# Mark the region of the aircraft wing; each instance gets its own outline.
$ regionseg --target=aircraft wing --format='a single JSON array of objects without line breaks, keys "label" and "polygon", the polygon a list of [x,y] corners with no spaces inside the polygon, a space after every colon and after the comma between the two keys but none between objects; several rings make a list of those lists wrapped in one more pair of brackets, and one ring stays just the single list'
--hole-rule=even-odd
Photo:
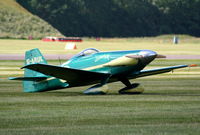
[{"label": "aircraft wing", "polygon": [[15,80],[28,81],[41,81],[47,79],[47,77],[9,77],[9,80]]},{"label": "aircraft wing", "polygon": [[32,64],[23,67],[21,68],[25,68],[29,69],[42,73],[46,75],[52,76],[61,79],[66,80],[69,84],[70,86],[74,86],[79,85],[79,86],[83,85],[87,85],[92,83],[93,82],[98,82],[105,78],[109,77],[111,75],[107,73],[100,73],[88,71],[76,69],[69,68],[57,66],[52,65],[40,64]]},{"label": "aircraft wing", "polygon": [[138,75],[137,74],[136,78],[141,77],[153,75],[158,74],[169,72],[174,70],[175,69],[183,68],[188,67],[192,67],[197,65],[177,65],[179,66],[174,66],[162,68],[155,69],[145,70],[140,71]]}]

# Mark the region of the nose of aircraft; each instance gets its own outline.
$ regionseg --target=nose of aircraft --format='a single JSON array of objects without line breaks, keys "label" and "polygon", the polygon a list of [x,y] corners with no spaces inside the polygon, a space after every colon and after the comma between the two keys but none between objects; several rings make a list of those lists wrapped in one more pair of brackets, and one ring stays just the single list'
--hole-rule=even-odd
[{"label": "nose of aircraft", "polygon": [[157,57],[157,53],[153,51],[149,50],[141,50],[139,53],[139,55],[143,56],[140,58],[140,59],[143,64],[146,65],[150,63],[152,61]]}]

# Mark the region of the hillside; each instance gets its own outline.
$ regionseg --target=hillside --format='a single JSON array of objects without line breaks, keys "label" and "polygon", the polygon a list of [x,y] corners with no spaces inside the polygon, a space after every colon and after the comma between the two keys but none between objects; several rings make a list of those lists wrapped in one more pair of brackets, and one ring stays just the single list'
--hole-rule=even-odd
[{"label": "hillside", "polygon": [[25,38],[25,39],[31,36],[31,37],[36,38],[41,38],[45,36],[51,36],[49,35],[55,36],[59,36],[61,35],[59,31],[54,28],[46,22],[38,17],[33,15],[25,9],[18,4],[15,0],[0,0],[0,38]]}]

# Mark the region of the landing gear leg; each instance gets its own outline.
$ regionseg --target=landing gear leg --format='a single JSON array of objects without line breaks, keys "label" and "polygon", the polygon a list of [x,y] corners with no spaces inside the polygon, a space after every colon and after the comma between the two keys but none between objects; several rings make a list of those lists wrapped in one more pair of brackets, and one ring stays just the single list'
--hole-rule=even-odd
[{"label": "landing gear leg", "polygon": [[121,78],[119,79],[126,87],[120,90],[119,89],[119,94],[141,94],[144,90],[144,88],[138,83],[131,84],[129,80],[126,78]]}]

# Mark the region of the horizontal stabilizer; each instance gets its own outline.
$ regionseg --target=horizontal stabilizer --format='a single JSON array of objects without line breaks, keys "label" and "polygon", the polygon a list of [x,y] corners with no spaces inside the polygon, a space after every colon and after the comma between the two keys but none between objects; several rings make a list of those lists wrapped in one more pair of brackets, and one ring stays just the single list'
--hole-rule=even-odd
[{"label": "horizontal stabilizer", "polygon": [[175,69],[181,68],[190,67],[190,65],[177,65],[179,66],[174,66],[162,68],[154,69],[146,70],[142,70],[137,77],[141,77],[153,75],[158,74],[169,72]]},{"label": "horizontal stabilizer", "polygon": [[57,66],[42,64],[31,64],[33,65],[29,65],[22,67],[25,68],[30,69],[44,74],[47,75],[61,79],[66,80],[70,85],[71,86],[84,85],[91,84],[89,83],[99,81],[110,76],[110,74],[104,73],[100,73],[89,71],[82,70],[69,68]]},{"label": "horizontal stabilizer", "polygon": [[28,81],[41,81],[47,79],[47,77],[9,77],[9,80],[15,80]]}]

